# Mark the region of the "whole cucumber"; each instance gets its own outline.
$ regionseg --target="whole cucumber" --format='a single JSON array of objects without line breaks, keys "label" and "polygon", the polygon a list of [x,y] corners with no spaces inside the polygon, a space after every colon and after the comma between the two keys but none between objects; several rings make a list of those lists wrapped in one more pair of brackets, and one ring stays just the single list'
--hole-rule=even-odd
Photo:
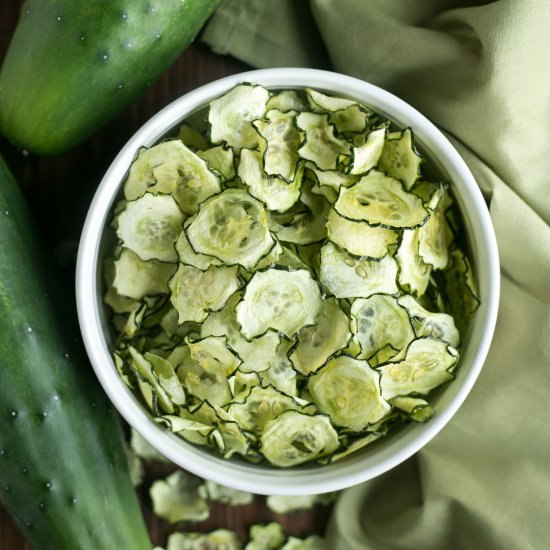
[{"label": "whole cucumber", "polygon": [[82,345],[78,344],[73,306],[65,300],[67,295],[44,244],[38,238],[39,232],[18,186],[0,156],[0,501],[13,517],[21,531],[37,550],[150,550],[151,545],[129,475],[120,426],[85,357]]},{"label": "whole cucumber", "polygon": [[85,2],[70,0],[27,0],[23,5],[19,21],[0,72],[0,131],[19,147],[36,154],[51,155],[66,151],[85,139],[143,93],[147,86],[159,77],[194,38],[220,0],[89,0]]}]

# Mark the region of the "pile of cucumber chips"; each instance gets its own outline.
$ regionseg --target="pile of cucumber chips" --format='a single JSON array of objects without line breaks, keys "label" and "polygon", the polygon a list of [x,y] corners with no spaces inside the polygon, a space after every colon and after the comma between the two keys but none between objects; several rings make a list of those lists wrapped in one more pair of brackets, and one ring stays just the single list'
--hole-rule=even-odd
[{"label": "pile of cucumber chips", "polygon": [[435,179],[428,162],[416,150],[412,128],[396,130],[392,123],[363,104],[310,89],[270,91],[260,85],[240,84],[207,105],[207,126],[202,132],[184,123],[177,136],[138,153],[124,184],[124,196],[114,209],[112,225],[118,242],[105,262],[106,303],[111,309],[115,332],[114,361],[122,377],[145,401],[156,421],[191,443],[207,446],[227,459],[237,454],[249,460],[286,468],[309,461],[327,463],[340,459],[392,432],[406,421],[425,422],[435,413],[427,398],[431,391],[452,379],[458,363],[461,335],[479,303],[459,215],[448,183]]}]

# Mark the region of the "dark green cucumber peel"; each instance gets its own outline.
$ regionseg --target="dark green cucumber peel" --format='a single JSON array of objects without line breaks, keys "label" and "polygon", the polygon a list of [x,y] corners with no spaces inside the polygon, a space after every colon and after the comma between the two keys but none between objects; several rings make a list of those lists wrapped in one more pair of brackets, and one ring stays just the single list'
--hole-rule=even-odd
[{"label": "dark green cucumber peel", "polygon": [[27,0],[23,5],[20,19],[0,73],[0,131],[17,145],[31,152],[48,155],[61,153],[81,142],[132,102],[173,63],[177,56],[190,44],[220,0],[91,0],[85,3],[68,0]]},{"label": "dark green cucumber peel", "polygon": [[36,549],[69,550],[150,550],[151,546],[136,496],[129,477],[119,421],[93,374],[78,339],[72,308],[65,305],[59,277],[45,247],[38,238],[39,233],[18,186],[0,156],[0,501],[14,518],[22,532]]}]

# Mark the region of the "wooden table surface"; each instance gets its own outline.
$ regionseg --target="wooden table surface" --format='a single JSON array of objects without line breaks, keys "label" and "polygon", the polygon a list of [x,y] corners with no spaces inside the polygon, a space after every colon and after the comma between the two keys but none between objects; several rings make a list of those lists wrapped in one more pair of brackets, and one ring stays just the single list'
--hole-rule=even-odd
[{"label": "wooden table surface", "polygon": [[[118,151],[139,127],[156,112],[178,97],[196,87],[221,77],[251,68],[230,57],[215,55],[197,41],[185,51],[160,80],[151,86],[142,98],[84,143],[68,153],[57,157],[43,158],[22,154],[0,136],[0,153],[5,159],[23,190],[48,242],[67,270],[74,270],[74,256],[87,210],[99,181]],[[280,521],[288,533],[297,536],[323,532],[330,510],[325,507],[279,516],[268,511],[263,497],[255,497],[253,504],[243,507],[214,506],[210,518],[201,524],[171,526],[153,516],[148,496],[148,489],[151,479],[165,473],[159,465],[148,469],[145,483],[138,489],[147,523],[154,543],[164,547],[167,534],[177,529],[208,531],[220,527],[236,529],[244,540],[250,525],[256,522]],[[0,61],[4,56],[18,19],[23,0],[0,0]],[[0,506],[0,550],[29,550],[30,546],[25,541],[7,514]]]}]

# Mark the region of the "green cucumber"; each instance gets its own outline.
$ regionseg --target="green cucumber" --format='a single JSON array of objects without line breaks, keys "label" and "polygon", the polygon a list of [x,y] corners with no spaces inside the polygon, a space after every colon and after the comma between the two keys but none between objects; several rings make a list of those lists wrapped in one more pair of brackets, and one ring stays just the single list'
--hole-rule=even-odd
[{"label": "green cucumber", "polygon": [[58,550],[109,550],[116,549],[149,550],[151,546],[129,476],[119,423],[89,366],[82,346],[78,344],[71,308],[63,303],[63,289],[51,259],[45,252],[46,248],[37,237],[40,233],[16,183],[0,156],[0,352],[1,362],[0,410],[0,501],[12,515],[18,527],[35,548]]},{"label": "green cucumber", "polygon": [[34,153],[52,155],[66,151],[81,142],[132,102],[173,63],[178,55],[187,47],[218,4],[220,0],[101,0],[85,3],[62,0],[27,0],[22,7],[20,19],[0,73],[0,130],[17,145]]}]

